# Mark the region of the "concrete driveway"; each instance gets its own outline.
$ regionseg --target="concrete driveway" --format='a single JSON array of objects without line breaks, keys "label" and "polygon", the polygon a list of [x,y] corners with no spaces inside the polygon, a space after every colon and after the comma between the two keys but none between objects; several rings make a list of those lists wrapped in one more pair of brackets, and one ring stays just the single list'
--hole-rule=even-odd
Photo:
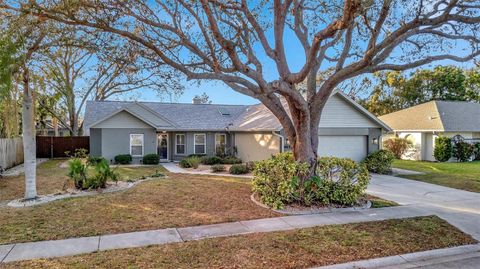
[{"label": "concrete driveway", "polygon": [[468,234],[472,235],[475,239],[480,240],[480,193],[470,192],[412,180],[391,176],[374,174],[367,190],[368,193],[376,196],[396,202],[403,205],[410,205],[424,209],[432,212]]}]

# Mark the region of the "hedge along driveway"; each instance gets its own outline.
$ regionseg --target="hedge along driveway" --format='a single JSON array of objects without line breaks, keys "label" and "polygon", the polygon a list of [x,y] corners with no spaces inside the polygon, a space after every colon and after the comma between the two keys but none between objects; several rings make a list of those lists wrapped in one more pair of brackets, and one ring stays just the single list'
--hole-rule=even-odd
[{"label": "hedge along driveway", "polygon": [[174,227],[181,227],[280,216],[270,210],[259,207],[250,201],[251,187],[249,180],[236,178],[193,175],[169,174],[168,178],[155,180],[142,183],[133,188],[123,192],[87,197],[67,199],[31,208],[1,208],[0,213],[0,244],[54,239],[136,231]]}]

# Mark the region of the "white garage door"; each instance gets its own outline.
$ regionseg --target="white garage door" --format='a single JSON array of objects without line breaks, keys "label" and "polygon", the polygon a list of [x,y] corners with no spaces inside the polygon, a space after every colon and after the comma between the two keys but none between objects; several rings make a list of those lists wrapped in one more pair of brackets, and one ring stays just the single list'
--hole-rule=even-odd
[{"label": "white garage door", "polygon": [[322,157],[331,156],[335,157],[348,158],[352,159],[358,162],[363,160],[367,154],[367,136],[319,136],[318,156]]}]

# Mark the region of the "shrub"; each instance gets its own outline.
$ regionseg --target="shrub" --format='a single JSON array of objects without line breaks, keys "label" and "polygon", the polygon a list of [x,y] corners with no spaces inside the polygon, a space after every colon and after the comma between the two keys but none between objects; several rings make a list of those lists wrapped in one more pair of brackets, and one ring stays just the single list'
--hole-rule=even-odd
[{"label": "shrub", "polygon": [[75,186],[78,189],[101,188],[105,188],[107,180],[118,181],[118,174],[111,169],[107,160],[102,159],[94,165],[95,169],[95,173],[94,176],[88,177],[87,173],[89,165],[85,165],[80,159],[76,158],[69,162],[69,169],[68,176],[74,180]]},{"label": "shrub", "polygon": [[412,142],[404,138],[395,137],[387,140],[383,144],[385,148],[389,150],[394,154],[395,158],[400,159],[407,151],[412,145]]},{"label": "shrub", "polygon": [[256,166],[255,162],[251,161],[246,163],[245,162],[246,169],[247,167],[248,172],[252,172],[255,168],[255,164]]},{"label": "shrub", "polygon": [[391,171],[391,167],[393,162],[395,158],[395,156],[391,151],[387,150],[381,150],[371,153],[365,158],[363,162],[368,170],[369,171],[374,173],[385,174],[389,173]]},{"label": "shrub", "polygon": [[132,156],[129,154],[122,154],[114,157],[115,164],[130,164],[132,161]]},{"label": "shrub", "polygon": [[453,152],[451,139],[447,137],[437,137],[435,140],[434,156],[437,161],[444,162],[448,161],[452,156],[452,150]]},{"label": "shrub", "polygon": [[87,164],[92,166],[95,165],[103,160],[107,161],[106,160],[106,159],[102,157],[95,157],[89,156],[87,159]]},{"label": "shrub", "polygon": [[456,159],[461,162],[465,162],[470,160],[474,152],[474,146],[466,142],[461,141],[457,141],[454,146],[453,153]]},{"label": "shrub", "polygon": [[276,154],[269,159],[257,162],[257,163],[253,172],[254,176],[252,183],[253,191],[258,194],[262,202],[263,203],[276,209],[281,208],[287,203],[292,202],[296,197],[297,190],[294,181],[297,176],[305,174],[308,170],[308,165],[296,162],[291,152]]},{"label": "shrub", "polygon": [[480,142],[478,142],[474,144],[474,150],[475,160],[480,160]]},{"label": "shrub", "polygon": [[154,165],[159,164],[160,158],[158,154],[146,154],[148,155],[144,155],[142,162],[144,164],[150,165]]},{"label": "shrub", "polygon": [[239,158],[234,156],[227,156],[223,158],[222,161],[223,164],[241,164],[242,162],[243,161]]},{"label": "shrub", "polygon": [[216,164],[212,166],[211,167],[211,171],[215,173],[220,172],[224,172],[226,171],[226,167],[224,165],[220,164]]},{"label": "shrub", "polygon": [[230,167],[229,172],[231,174],[237,175],[241,174],[245,174],[249,173],[247,166],[243,164],[235,164]]},{"label": "shrub", "polygon": [[207,156],[204,154],[191,154],[187,156],[187,158],[194,157],[198,157],[199,158]]},{"label": "shrub", "polygon": [[188,157],[180,161],[179,166],[183,168],[194,168],[194,169],[198,168],[199,165],[201,160],[199,157],[193,156],[192,157]]},{"label": "shrub", "polygon": [[222,163],[222,159],[220,157],[216,156],[205,156],[201,158],[201,163],[205,165],[211,165],[220,164]]},{"label": "shrub", "polygon": [[69,168],[68,175],[74,182],[75,188],[79,189],[83,189],[83,185],[87,177],[87,166],[83,163],[81,159],[75,158],[76,159],[72,159],[69,163]]},{"label": "shrub", "polygon": [[[319,159],[316,171],[317,175],[308,181],[306,181],[316,185],[314,192],[316,201],[325,204],[355,205],[361,196],[362,197],[370,179],[368,171],[364,164],[359,164],[352,160],[345,158],[326,157]],[[308,194],[310,190],[307,189],[304,191]]]}]

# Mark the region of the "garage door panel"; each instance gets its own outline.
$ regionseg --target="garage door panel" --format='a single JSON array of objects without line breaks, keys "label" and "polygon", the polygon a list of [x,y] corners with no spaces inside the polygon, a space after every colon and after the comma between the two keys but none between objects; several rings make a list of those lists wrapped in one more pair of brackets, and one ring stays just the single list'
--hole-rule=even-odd
[{"label": "garage door panel", "polygon": [[323,157],[330,157],[349,158],[354,160],[358,162],[362,161],[365,157],[367,153],[367,136],[319,136],[318,156]]}]

